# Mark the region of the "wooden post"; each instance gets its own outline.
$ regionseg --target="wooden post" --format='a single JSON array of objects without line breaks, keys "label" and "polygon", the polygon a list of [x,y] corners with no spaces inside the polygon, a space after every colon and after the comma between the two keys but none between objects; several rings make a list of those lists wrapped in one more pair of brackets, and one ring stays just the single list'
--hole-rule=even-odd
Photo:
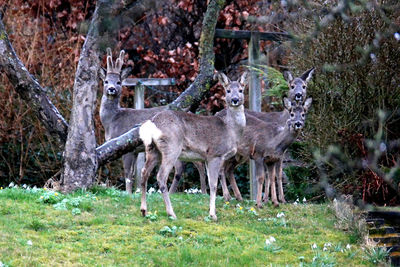
[{"label": "wooden post", "polygon": [[[134,105],[135,109],[144,109],[144,98],[145,86],[166,86],[175,85],[175,78],[128,78],[124,80],[122,85],[129,87],[134,86],[135,88]],[[141,171],[144,165],[145,159],[145,153],[138,153],[137,160],[135,166],[135,184],[136,188],[140,188],[141,176]]]},{"label": "wooden post", "polygon": [[[252,33],[249,44],[248,53],[248,62],[250,67],[249,94],[249,109],[254,111],[261,112],[261,85],[259,75],[253,68],[259,64],[260,51],[259,47],[259,42],[260,38],[258,33]],[[255,164],[253,160],[250,160],[249,165],[250,189],[250,195],[251,199],[256,200],[257,190],[257,179],[255,171]]]},{"label": "wooden post", "polygon": [[[144,165],[145,161],[145,154],[146,153],[142,152],[138,154],[135,166],[135,178],[136,188],[140,188],[141,178],[141,171]],[[144,93],[145,89],[144,85],[140,84],[139,83],[136,87],[135,85],[134,105],[135,109],[143,109],[144,107]]]}]

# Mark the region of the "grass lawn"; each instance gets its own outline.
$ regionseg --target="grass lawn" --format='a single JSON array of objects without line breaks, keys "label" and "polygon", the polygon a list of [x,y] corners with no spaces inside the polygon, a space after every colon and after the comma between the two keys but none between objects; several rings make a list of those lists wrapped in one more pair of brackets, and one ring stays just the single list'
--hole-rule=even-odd
[{"label": "grass lawn", "polygon": [[178,219],[173,221],[167,217],[161,195],[157,193],[148,195],[148,208],[151,213],[145,218],[140,215],[140,194],[129,196],[118,190],[97,188],[87,192],[65,195],[42,189],[0,188],[0,266],[66,266],[212,266],[372,266],[368,261],[364,252],[352,236],[335,228],[335,219],[332,209],[326,204],[288,204],[275,208],[268,206],[260,210],[253,209],[254,203],[250,201],[225,203],[222,198],[217,198],[217,208],[218,222],[209,221],[208,215],[209,197],[206,195],[181,193],[172,195],[171,200]]}]

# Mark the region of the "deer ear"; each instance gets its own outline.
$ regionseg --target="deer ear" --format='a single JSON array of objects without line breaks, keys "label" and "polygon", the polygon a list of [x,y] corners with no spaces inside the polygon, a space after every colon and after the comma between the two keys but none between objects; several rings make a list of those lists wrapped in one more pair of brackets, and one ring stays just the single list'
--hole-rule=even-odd
[{"label": "deer ear", "polygon": [[293,76],[291,72],[289,71],[285,71],[283,74],[284,77],[287,82],[291,82],[293,80]]},{"label": "deer ear", "polygon": [[106,77],[106,70],[104,68],[100,67],[99,71],[99,75],[100,79],[104,81]]},{"label": "deer ear", "polygon": [[244,72],[241,76],[238,81],[241,85],[242,87],[246,87],[245,86],[247,82],[248,74],[247,70],[246,72]]},{"label": "deer ear", "polygon": [[303,106],[306,113],[309,109],[312,103],[312,98],[307,98],[304,103]]},{"label": "deer ear", "polygon": [[129,66],[125,68],[121,71],[121,80],[124,80],[131,74],[132,68],[133,67]]},{"label": "deer ear", "polygon": [[283,104],[285,109],[290,110],[292,106],[292,104],[290,100],[286,97],[284,97],[283,100]]},{"label": "deer ear", "polygon": [[229,83],[230,83],[230,79],[223,73],[222,72],[218,72],[217,76],[219,81],[224,88],[226,88]]},{"label": "deer ear", "polygon": [[311,80],[313,73],[315,69],[314,67],[310,69],[303,73],[300,78],[307,83]]}]

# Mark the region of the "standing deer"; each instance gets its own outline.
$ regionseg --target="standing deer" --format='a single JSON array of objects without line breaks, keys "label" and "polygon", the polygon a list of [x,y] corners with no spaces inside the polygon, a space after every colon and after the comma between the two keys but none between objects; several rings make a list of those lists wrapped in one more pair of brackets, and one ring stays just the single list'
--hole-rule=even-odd
[{"label": "standing deer", "polygon": [[268,173],[267,185],[268,191],[264,193],[268,198],[269,190],[269,183],[271,186],[271,198],[275,206],[279,205],[277,200],[275,188],[275,174],[280,167],[280,163],[287,148],[297,137],[304,125],[306,114],[311,105],[312,99],[308,98],[303,104],[292,103],[288,98],[284,98],[284,105],[285,109],[283,112],[287,114],[288,119],[284,125],[278,123],[264,122],[250,115],[246,116],[246,120],[247,124],[242,137],[237,153],[235,157],[226,162],[225,166],[225,171],[229,173],[230,180],[232,176],[234,168],[238,165],[250,159],[255,160],[256,170],[256,175],[258,183],[257,198],[257,207],[261,207],[262,188],[265,178],[265,173],[264,164],[266,165]]},{"label": "standing deer", "polygon": [[157,179],[166,207],[167,215],[177,218],[172,207],[167,189],[166,182],[169,173],[172,167],[178,159],[186,161],[205,161],[210,190],[210,209],[209,214],[212,219],[217,220],[215,204],[219,170],[221,169],[223,162],[235,155],[239,141],[243,132],[246,122],[244,112],[244,97],[243,90],[246,74],[243,74],[238,81],[230,81],[228,77],[221,73],[217,75],[226,92],[225,101],[227,106],[225,116],[203,116],[177,111],[169,110],[159,113],[150,120],[147,121],[140,127],[139,134],[146,148],[146,160],[144,168],[142,170],[142,185],[141,211],[143,216],[147,215],[146,190],[148,177],[152,170],[159,160],[161,160],[160,168],[157,174]]},{"label": "standing deer", "polygon": [[[289,89],[288,93],[288,97],[291,102],[299,104],[303,102],[306,96],[307,86],[308,83],[311,79],[315,68],[311,68],[303,73],[300,77],[293,78],[293,75],[289,72],[285,72],[285,79],[287,80]],[[264,122],[271,123],[275,123],[283,127],[289,118],[289,114],[285,111],[277,112],[261,112],[251,111],[246,109],[245,112],[246,118],[252,116]],[[239,190],[234,177],[234,170],[235,166],[228,165],[225,170],[227,172],[221,172],[221,182],[224,198],[228,202],[231,198],[227,187],[225,175],[228,175],[229,180],[236,199],[240,201],[243,200]],[[278,177],[278,182],[279,200],[282,204],[286,202],[284,196],[282,180],[282,164],[283,156],[280,162],[276,164],[277,171]],[[268,198],[264,196],[264,201],[267,202]],[[258,173],[257,166],[256,167],[256,173]],[[222,111],[222,116],[224,111]]]},{"label": "standing deer", "polygon": [[[122,49],[114,64],[112,57],[111,49],[107,47],[107,70],[101,68],[100,73],[100,77],[103,81],[103,86],[104,86],[100,109],[100,119],[105,131],[105,137],[106,141],[121,135],[129,130],[137,124],[141,123],[151,118],[159,112],[166,108],[162,107],[143,109],[138,110],[129,108],[120,108],[120,98],[122,90],[122,82],[130,74],[130,68],[122,69],[125,53]],[[123,156],[122,155],[125,180],[126,184],[126,190],[130,195],[132,192],[134,169],[135,163],[136,163],[137,153],[145,151],[143,146],[142,146],[136,149],[136,151],[128,153]],[[177,162],[175,169],[175,176],[180,176],[182,171],[182,166],[181,162]]]}]

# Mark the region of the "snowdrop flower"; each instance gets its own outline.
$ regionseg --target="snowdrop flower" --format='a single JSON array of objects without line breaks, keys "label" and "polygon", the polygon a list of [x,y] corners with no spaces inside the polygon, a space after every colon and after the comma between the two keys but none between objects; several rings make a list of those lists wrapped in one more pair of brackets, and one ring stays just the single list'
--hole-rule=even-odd
[{"label": "snowdrop flower", "polygon": [[400,35],[397,31],[395,34],[394,32],[394,38],[398,41],[400,41]]},{"label": "snowdrop flower", "polygon": [[22,187],[25,189],[27,188],[27,185],[25,184],[24,183]]},{"label": "snowdrop flower", "polygon": [[346,249],[351,249],[351,245],[349,244],[347,244],[346,247]]},{"label": "snowdrop flower", "polygon": [[11,182],[9,185],[10,189],[12,186],[13,188],[15,184],[13,183],[15,182]]},{"label": "snowdrop flower", "polygon": [[324,246],[323,251],[327,251],[328,249],[329,248],[325,247]]},{"label": "snowdrop flower", "polygon": [[157,193],[161,193],[160,188],[159,190],[158,188]]},{"label": "snowdrop flower", "polygon": [[325,242],[324,247],[331,247],[333,245],[330,243],[326,243]]},{"label": "snowdrop flower", "polygon": [[31,240],[28,240],[27,243],[27,245],[32,246],[33,244]]},{"label": "snowdrop flower", "polygon": [[278,218],[285,217],[285,215],[282,211],[281,213],[279,213],[275,216]]},{"label": "snowdrop flower", "polygon": [[302,201],[304,203],[306,203],[306,198],[304,197]]},{"label": "snowdrop flower", "polygon": [[151,194],[155,192],[156,190],[152,187],[148,190],[148,194]]},{"label": "snowdrop flower", "polygon": [[313,249],[317,249],[317,246],[315,242],[311,247]]},{"label": "snowdrop flower", "polygon": [[268,238],[267,238],[265,242],[265,243],[267,246],[270,245],[276,241],[276,239],[272,236]]},{"label": "snowdrop flower", "polygon": [[141,191],[139,187],[135,192],[136,193],[140,193]]}]

